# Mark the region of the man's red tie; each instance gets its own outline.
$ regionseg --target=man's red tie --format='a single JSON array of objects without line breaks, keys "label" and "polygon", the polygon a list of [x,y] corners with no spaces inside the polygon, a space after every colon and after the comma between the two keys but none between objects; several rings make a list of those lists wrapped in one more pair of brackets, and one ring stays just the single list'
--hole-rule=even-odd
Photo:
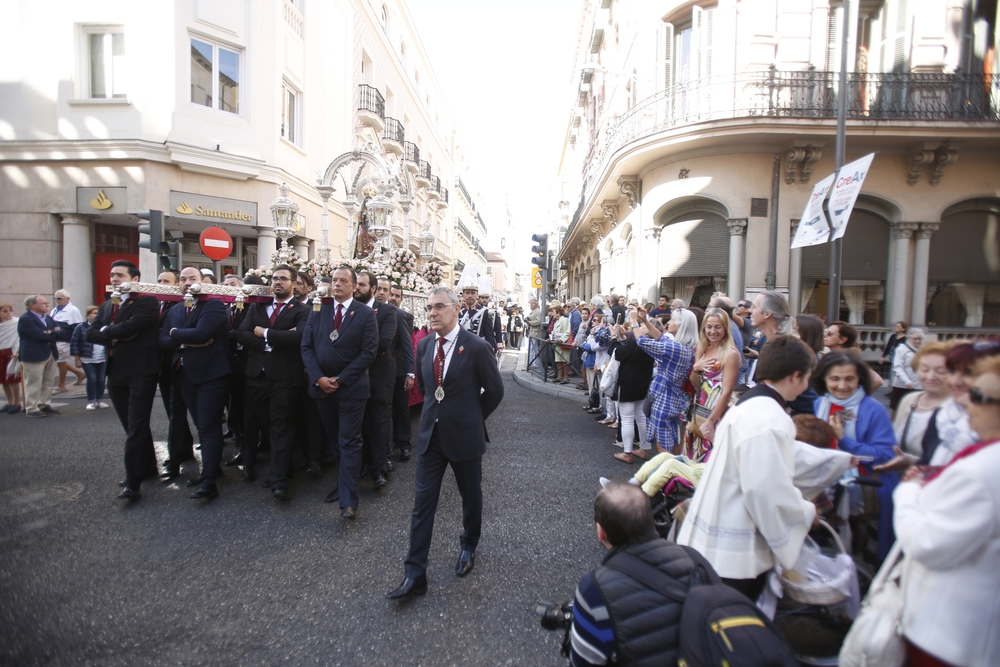
[{"label": "man's red tie", "polygon": [[342,323],[343,317],[343,305],[338,303],[333,325],[333,329],[339,331]]},{"label": "man's red tie", "polygon": [[185,308],[185,320],[188,317],[193,309],[193,307],[189,306]]},{"label": "man's red tie", "polygon": [[277,318],[280,311],[284,305],[284,302],[278,302],[274,307],[272,313],[269,318],[271,327],[274,326]]},{"label": "man's red tie", "polygon": [[437,387],[443,385],[443,380],[445,360],[444,346],[445,338],[443,337],[438,337],[437,341],[438,345],[434,361],[434,374]]},{"label": "man's red tie", "polygon": [[113,304],[112,308],[111,319],[111,324],[115,323],[115,319],[119,310],[120,306],[119,304]]}]

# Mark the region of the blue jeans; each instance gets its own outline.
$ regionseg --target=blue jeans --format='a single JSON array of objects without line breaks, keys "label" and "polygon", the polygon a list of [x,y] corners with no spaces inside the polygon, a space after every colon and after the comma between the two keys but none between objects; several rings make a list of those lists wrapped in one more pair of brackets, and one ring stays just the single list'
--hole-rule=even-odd
[{"label": "blue jeans", "polygon": [[528,365],[537,365],[538,363],[535,359],[537,352],[537,341],[533,338],[528,338]]},{"label": "blue jeans", "polygon": [[107,365],[105,361],[98,363],[84,363],[82,364],[87,380],[86,384],[87,398],[90,403],[101,401],[104,397],[105,391],[106,369]]}]

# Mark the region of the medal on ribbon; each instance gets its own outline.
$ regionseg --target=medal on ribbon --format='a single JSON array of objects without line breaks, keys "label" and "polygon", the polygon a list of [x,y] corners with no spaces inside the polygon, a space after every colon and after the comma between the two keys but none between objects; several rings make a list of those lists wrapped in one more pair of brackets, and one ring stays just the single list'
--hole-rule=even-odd
[{"label": "medal on ribbon", "polygon": [[436,389],[434,395],[436,400],[440,403],[445,398],[445,393],[443,387],[439,385]]},{"label": "medal on ribbon", "polygon": [[330,341],[332,342],[336,342],[340,336],[339,331],[337,330],[332,330],[329,336]]}]

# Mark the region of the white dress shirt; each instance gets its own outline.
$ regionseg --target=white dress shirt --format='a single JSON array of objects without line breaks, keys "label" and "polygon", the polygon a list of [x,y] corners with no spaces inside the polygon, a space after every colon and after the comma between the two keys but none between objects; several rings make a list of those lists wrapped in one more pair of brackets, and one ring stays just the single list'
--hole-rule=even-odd
[{"label": "white dress shirt", "polygon": [[[460,327],[457,324],[451,331],[443,336],[446,342],[442,345],[445,353],[445,359],[442,377],[446,377],[451,360],[454,354]],[[434,355],[436,358],[437,352],[438,340],[443,337],[439,334],[436,334],[434,344],[435,346]],[[435,387],[438,378],[434,378]]]},{"label": "white dress shirt", "polygon": [[[283,308],[287,308],[293,297],[290,297],[282,301],[276,299],[267,307],[266,311],[269,318],[277,307],[279,303],[284,304]],[[270,328],[265,328],[263,337],[265,341],[265,352],[270,352],[272,350],[267,341],[267,336]]]}]

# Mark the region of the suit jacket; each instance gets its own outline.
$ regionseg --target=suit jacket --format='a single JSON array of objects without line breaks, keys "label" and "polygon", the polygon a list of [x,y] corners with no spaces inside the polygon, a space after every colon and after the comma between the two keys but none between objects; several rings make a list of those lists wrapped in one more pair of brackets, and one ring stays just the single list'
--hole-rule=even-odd
[{"label": "suit jacket", "polygon": [[108,377],[112,379],[124,379],[158,374],[160,370],[160,355],[157,342],[158,335],[159,305],[156,297],[131,295],[121,304],[112,323],[113,303],[109,300],[102,303],[94,322],[87,333],[87,341],[105,346],[109,352],[107,370]]},{"label": "suit jacket", "polygon": [[[233,369],[229,349],[229,313],[227,305],[215,298],[196,302],[190,314],[185,317],[186,309],[183,304],[170,309],[164,320],[159,337],[160,348],[172,353],[172,366],[182,359],[186,374],[194,383],[199,384],[232,374]],[[201,345],[209,341],[210,345],[203,347],[186,347],[191,344]],[[176,330],[171,334],[170,329]]]},{"label": "suit jacket", "polygon": [[[246,365],[241,369],[248,377],[258,377],[263,373],[269,379],[283,381],[302,381],[304,367],[301,350],[301,344],[304,330],[311,310],[303,304],[292,299],[282,309],[272,327],[267,311],[269,303],[254,303],[246,310],[239,329],[236,333],[237,340],[243,347],[247,355]],[[266,344],[264,338],[258,337],[253,332],[257,325],[268,329]],[[271,347],[271,352],[265,352],[266,345]]]},{"label": "suit jacket", "polygon": [[19,317],[17,329],[20,340],[20,349],[19,354],[21,361],[34,363],[47,361],[51,355],[58,359],[59,355],[56,345],[56,341],[70,342],[72,335],[72,328],[56,322],[51,316],[45,315],[45,325],[36,314],[30,311],[23,314]]},{"label": "suit jacket", "polygon": [[375,361],[369,368],[369,382],[372,387],[392,387],[395,382],[395,354],[398,326],[397,309],[391,303],[374,301],[378,331],[378,348]]},{"label": "suit jacket", "polygon": [[473,460],[483,455],[488,437],[484,421],[499,406],[504,394],[504,388],[493,350],[484,340],[461,328],[443,383],[445,398],[439,404],[434,395],[437,387],[433,369],[437,335],[428,335],[418,343],[417,380],[424,399],[416,442],[418,455],[426,452],[433,430],[437,426],[441,450],[449,460],[458,462]]},{"label": "suit jacket", "polygon": [[401,377],[411,373],[415,374],[414,354],[412,337],[413,331],[413,315],[401,308],[397,308],[397,331],[395,351],[396,377]]},{"label": "suit jacket", "polygon": [[302,338],[302,356],[309,382],[309,392],[315,399],[327,396],[316,384],[321,377],[339,377],[340,388],[332,395],[360,399],[370,398],[368,369],[375,360],[379,343],[375,311],[355,299],[344,315],[340,330],[340,336],[335,342],[330,340],[337,303],[322,306],[321,312],[310,312]]}]

